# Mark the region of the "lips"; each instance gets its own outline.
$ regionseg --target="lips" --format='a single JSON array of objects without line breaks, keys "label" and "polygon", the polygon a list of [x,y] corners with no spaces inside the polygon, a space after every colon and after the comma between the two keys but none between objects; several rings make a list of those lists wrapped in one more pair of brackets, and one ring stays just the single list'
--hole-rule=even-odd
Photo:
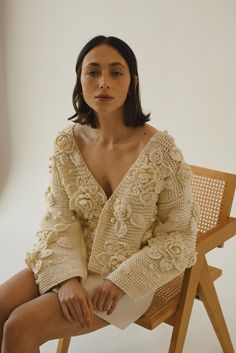
[{"label": "lips", "polygon": [[95,97],[98,98],[114,98],[110,96],[105,94],[101,94]]}]

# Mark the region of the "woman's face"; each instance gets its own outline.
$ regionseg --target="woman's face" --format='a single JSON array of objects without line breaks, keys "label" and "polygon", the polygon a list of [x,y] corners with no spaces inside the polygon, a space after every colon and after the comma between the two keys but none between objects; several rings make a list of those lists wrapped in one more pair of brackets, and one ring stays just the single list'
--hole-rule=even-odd
[{"label": "woman's face", "polygon": [[[122,108],[126,100],[131,78],[128,65],[125,60],[115,48],[105,44],[100,44],[89,51],[82,61],[81,82],[83,97],[86,103],[96,112],[106,112],[106,113]],[[110,99],[102,100],[95,97],[101,94],[107,94],[113,98]]]}]

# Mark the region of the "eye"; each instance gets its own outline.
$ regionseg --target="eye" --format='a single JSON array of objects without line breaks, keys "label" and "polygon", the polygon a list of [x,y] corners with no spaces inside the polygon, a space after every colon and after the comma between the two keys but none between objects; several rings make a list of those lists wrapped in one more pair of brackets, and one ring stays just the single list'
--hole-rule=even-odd
[{"label": "eye", "polygon": [[120,74],[115,76],[118,76],[122,75],[122,73],[117,71],[116,71],[112,73],[115,74]]},{"label": "eye", "polygon": [[[91,74],[96,73],[95,71],[91,71],[87,73],[89,74],[88,75],[90,75],[91,73],[93,73]],[[91,77],[92,76],[94,75],[91,75]]]}]

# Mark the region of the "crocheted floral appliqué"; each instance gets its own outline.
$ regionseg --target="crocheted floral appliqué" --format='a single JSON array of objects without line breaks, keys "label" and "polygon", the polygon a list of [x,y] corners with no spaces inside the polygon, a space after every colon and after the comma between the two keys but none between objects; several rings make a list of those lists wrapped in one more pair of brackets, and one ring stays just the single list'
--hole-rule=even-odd
[{"label": "crocheted floral appliqu\u00e9", "polygon": [[105,251],[96,255],[96,258],[99,264],[102,265],[101,276],[105,276],[115,269],[124,261],[129,257],[129,246],[127,243],[118,241],[119,242],[106,241],[104,245],[104,249]]},{"label": "crocheted floral appliqu\u00e9", "polygon": [[112,218],[111,222],[116,224],[115,225],[115,232],[116,236],[120,238],[124,237],[127,232],[128,229],[126,223],[127,220],[130,220],[131,224],[136,227],[141,229],[145,228],[145,221],[144,216],[140,213],[134,213],[132,209],[131,205],[127,199],[123,198],[117,198],[113,205],[114,213],[114,218]]},{"label": "crocheted floral appliqu\u00e9", "polygon": [[182,161],[184,160],[183,155],[181,149],[180,149],[177,147],[172,147],[170,151],[170,155],[173,160],[178,161]]},{"label": "crocheted floral appliqu\u00e9", "polygon": [[159,269],[163,272],[171,270],[173,267],[179,271],[183,270],[185,266],[185,262],[183,261],[184,257],[184,252],[185,246],[183,237],[181,233],[178,232],[164,233],[165,232],[157,234],[159,235],[148,240],[148,244],[150,248],[147,251],[147,255],[152,259],[157,261]]},{"label": "crocheted floral appliqu\u00e9", "polygon": [[48,250],[47,248],[48,244],[55,242],[57,240],[58,234],[57,232],[53,232],[49,230],[45,230],[43,231],[39,231],[36,235],[36,242],[32,251],[33,252],[27,252],[25,261],[29,268],[31,268],[33,272],[34,272],[36,276],[39,272],[42,266],[42,258],[44,258],[50,256],[53,252],[52,250]]},{"label": "crocheted floral appliqu\u00e9", "polygon": [[80,211],[81,214],[83,218],[87,220],[91,220],[94,217],[98,218],[99,214],[99,208],[97,207],[97,203],[96,194],[92,193],[91,192],[91,188],[87,187],[86,185],[70,184],[67,187],[67,191],[70,198],[69,203],[69,207],[71,210],[75,210]]},{"label": "crocheted floral appliqu\u00e9", "polygon": [[[163,178],[161,170],[159,166],[153,163],[149,163],[150,154],[149,157],[145,155],[144,161],[141,165],[131,171],[129,176],[130,182],[129,192],[133,195],[138,196],[141,204],[145,206],[150,205],[150,202],[154,202],[155,194],[161,192],[163,185]],[[151,161],[153,161],[159,156],[153,153],[151,155]],[[160,156],[158,162],[160,162],[161,160]]]},{"label": "crocheted floral appliqu\u00e9", "polygon": [[45,193],[45,199],[49,206],[54,206],[55,202],[54,197],[51,191],[51,187],[49,185],[48,188],[46,192]]},{"label": "crocheted floral appliqu\u00e9", "polygon": [[[180,183],[185,189],[186,194],[191,194],[189,188],[191,188],[191,184],[193,176],[193,173],[191,167],[186,163],[185,163],[183,155],[181,149],[175,146],[170,149],[170,155],[171,159],[177,163],[177,172],[176,176]],[[175,181],[171,175],[165,179],[165,189],[170,190],[174,189],[175,187]]]},{"label": "crocheted floral appliqu\u00e9", "polygon": [[72,152],[72,151],[74,147],[73,141],[70,135],[66,133],[61,133],[61,134],[57,136],[55,140],[55,144],[59,151],[59,152],[63,152],[68,153]]},{"label": "crocheted floral appliqu\u00e9", "polygon": [[[35,275],[36,279],[36,283],[38,283],[38,274],[41,269],[43,264],[43,260],[53,254],[53,250],[46,248],[51,244],[55,242],[59,245],[63,247],[68,247],[68,241],[63,238],[59,241],[59,232],[64,231],[70,227],[70,224],[56,224],[52,230],[42,230],[36,233],[36,241],[33,248],[32,252],[27,252],[26,255],[25,262],[29,268],[31,268]],[[47,262],[50,263],[50,260]]]},{"label": "crocheted floral appliqu\u00e9", "polygon": [[184,162],[183,161],[180,165],[178,172],[178,179],[183,183],[181,184],[191,183],[193,174],[191,167],[186,163]]}]

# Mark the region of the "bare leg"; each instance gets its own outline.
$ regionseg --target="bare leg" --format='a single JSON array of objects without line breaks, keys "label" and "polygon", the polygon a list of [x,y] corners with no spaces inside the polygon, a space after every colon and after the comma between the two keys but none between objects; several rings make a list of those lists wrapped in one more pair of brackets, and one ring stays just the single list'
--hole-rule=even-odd
[{"label": "bare leg", "polygon": [[81,327],[79,321],[70,322],[65,319],[61,307],[57,294],[52,292],[48,292],[16,308],[11,314],[5,324],[4,329],[2,353],[38,353],[41,345],[50,340],[61,338],[86,334],[111,324],[94,314],[91,328]]},{"label": "bare leg", "polygon": [[3,328],[5,323],[12,311],[20,305],[24,304],[26,302],[35,298],[39,295],[38,285],[36,284],[34,276],[32,271],[26,268],[17,273],[6,281],[0,285],[0,352],[1,350],[3,332]]}]

